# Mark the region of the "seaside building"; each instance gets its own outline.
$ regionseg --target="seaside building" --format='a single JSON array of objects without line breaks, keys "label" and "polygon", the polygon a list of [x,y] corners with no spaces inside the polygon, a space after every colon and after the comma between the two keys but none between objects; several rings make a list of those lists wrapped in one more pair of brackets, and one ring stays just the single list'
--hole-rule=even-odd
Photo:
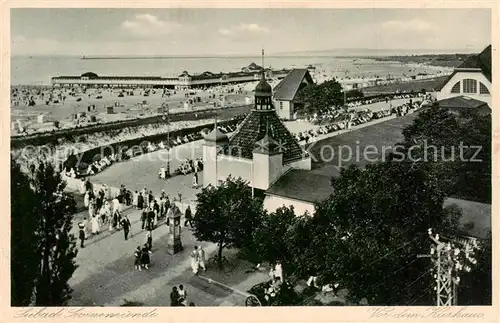
[{"label": "seaside building", "polygon": [[459,66],[455,68],[453,72],[442,85],[437,94],[437,104],[458,109],[462,109],[466,108],[471,109],[481,108],[483,110],[486,108],[491,110],[492,72],[492,64],[491,57],[492,53],[491,44],[479,54],[470,57]]},{"label": "seaside building", "polygon": [[285,78],[278,83],[274,89],[273,100],[275,104],[277,113],[280,118],[286,120],[292,120],[296,119],[296,115],[295,111],[303,104],[297,100],[298,93],[303,87],[314,83],[308,69],[293,69]]},{"label": "seaside building", "polygon": [[248,182],[252,188],[265,191],[270,187],[284,174],[294,169],[311,170],[311,158],[302,148],[280,119],[274,107],[272,96],[272,88],[267,82],[263,72],[261,78],[255,89],[255,98],[254,108],[230,137],[223,134],[216,128],[204,138],[203,157],[204,162],[203,181],[204,185],[216,185],[225,180],[228,176],[239,177]]},{"label": "seaside building", "polygon": [[[141,87],[145,86],[158,88],[179,89],[186,89],[233,84],[259,81],[262,68],[255,67],[250,64],[250,68],[243,68],[247,71],[222,73],[214,73],[207,71],[200,74],[191,74],[187,71],[183,71],[178,77],[140,76],[100,76],[92,72],[87,72],[79,76],[60,76],[51,78],[52,85],[56,87],[69,87],[84,86],[91,87],[120,88]],[[277,79],[282,79],[290,72],[286,68],[279,70],[266,70],[266,76]]]}]

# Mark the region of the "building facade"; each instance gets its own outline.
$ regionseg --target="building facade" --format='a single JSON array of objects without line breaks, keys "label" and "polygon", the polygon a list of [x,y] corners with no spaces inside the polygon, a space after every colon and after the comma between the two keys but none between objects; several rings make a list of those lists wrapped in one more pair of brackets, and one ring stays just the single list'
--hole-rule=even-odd
[{"label": "building facade", "polygon": [[453,72],[444,83],[437,94],[438,101],[456,97],[466,97],[475,100],[484,102],[491,108],[492,103],[491,94],[492,88],[491,55],[491,44],[480,53],[480,54],[470,57],[466,60],[458,67]]},{"label": "building facade", "polygon": [[229,138],[216,128],[204,138],[203,157],[204,162],[203,185],[216,185],[225,180],[228,176],[239,177],[248,182],[251,187],[261,190],[266,190],[270,187],[284,174],[293,169],[311,170],[311,158],[301,147],[277,115],[272,98],[272,89],[262,73],[261,80],[255,88],[254,108]]},{"label": "building facade", "polygon": [[273,99],[278,116],[283,120],[296,120],[296,110],[301,107],[302,103],[298,99],[298,92],[306,86],[314,83],[308,69],[292,69],[280,83],[278,83],[274,89]]},{"label": "building facade", "polygon": [[[122,88],[140,87],[144,86],[161,88],[176,89],[187,89],[250,82],[258,81],[262,72],[254,71],[247,71],[224,73],[220,73],[204,72],[200,74],[191,75],[188,71],[184,71],[177,77],[164,77],[150,76],[146,77],[134,76],[100,76],[92,72],[88,72],[78,76],[60,76],[51,78],[51,82],[53,86],[64,87],[86,86],[89,87],[105,87],[109,88],[113,87]],[[282,79],[288,74],[289,70],[283,69],[281,70],[266,70],[266,76],[278,79]]]}]

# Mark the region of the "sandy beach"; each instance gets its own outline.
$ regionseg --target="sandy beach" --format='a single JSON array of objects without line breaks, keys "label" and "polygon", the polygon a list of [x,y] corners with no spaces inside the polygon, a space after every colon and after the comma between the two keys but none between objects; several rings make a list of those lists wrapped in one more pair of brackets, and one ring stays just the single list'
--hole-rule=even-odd
[{"label": "sandy beach", "polygon": [[[59,128],[69,128],[89,123],[94,116],[94,122],[104,123],[120,120],[148,117],[162,112],[157,110],[164,104],[168,105],[170,115],[183,112],[244,105],[253,102],[253,90],[255,82],[237,85],[213,87],[205,90],[170,90],[139,88],[131,90],[111,89],[96,89],[64,88],[60,89],[37,86],[26,87],[18,86],[12,88],[11,97],[11,121],[16,124],[12,129],[12,134],[18,133],[19,126],[27,128],[28,133],[54,130],[54,121],[59,121]],[[112,107],[112,113],[108,113],[108,107]],[[52,102],[47,105],[49,98]],[[30,101],[35,105],[30,106]],[[79,117],[75,121],[75,115]]]}]

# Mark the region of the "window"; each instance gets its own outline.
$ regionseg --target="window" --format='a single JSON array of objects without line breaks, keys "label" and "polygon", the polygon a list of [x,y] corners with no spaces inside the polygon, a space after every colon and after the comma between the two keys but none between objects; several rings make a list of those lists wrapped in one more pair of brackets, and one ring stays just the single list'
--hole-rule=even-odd
[{"label": "window", "polygon": [[282,111],[283,107],[283,103],[281,100],[280,102],[279,106],[280,104],[280,108]]},{"label": "window", "polygon": [[480,83],[480,94],[490,94],[490,93],[487,87],[482,83]]},{"label": "window", "polygon": [[458,82],[452,87],[451,92],[452,93],[460,93],[460,82]]},{"label": "window", "polygon": [[462,92],[464,93],[471,94],[476,94],[477,92],[477,81],[472,79],[467,79],[463,80],[463,88]]}]

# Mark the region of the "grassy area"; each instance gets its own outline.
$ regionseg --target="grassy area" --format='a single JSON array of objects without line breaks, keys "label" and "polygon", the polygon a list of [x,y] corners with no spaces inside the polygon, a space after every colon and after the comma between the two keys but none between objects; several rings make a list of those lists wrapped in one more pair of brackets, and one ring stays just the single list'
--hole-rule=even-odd
[{"label": "grassy area", "polygon": [[444,83],[448,76],[442,76],[431,79],[423,80],[417,80],[410,82],[381,85],[363,88],[362,91],[365,96],[369,96],[373,95],[399,92],[412,92],[410,91],[418,92],[424,89],[428,92],[432,92],[436,90],[440,85]]},{"label": "grassy area", "polygon": [[[315,144],[310,150],[312,155],[317,162],[313,163],[313,172],[322,175],[333,176],[337,176],[341,173],[337,167],[346,167],[353,164],[363,166],[374,161],[382,161],[385,154],[396,144],[403,140],[402,130],[414,121],[418,113],[414,113],[401,117],[339,135],[322,140]],[[367,157],[363,153],[368,145],[371,152],[376,148],[376,154],[370,153]],[[323,146],[331,147],[333,151],[323,148]]]}]

